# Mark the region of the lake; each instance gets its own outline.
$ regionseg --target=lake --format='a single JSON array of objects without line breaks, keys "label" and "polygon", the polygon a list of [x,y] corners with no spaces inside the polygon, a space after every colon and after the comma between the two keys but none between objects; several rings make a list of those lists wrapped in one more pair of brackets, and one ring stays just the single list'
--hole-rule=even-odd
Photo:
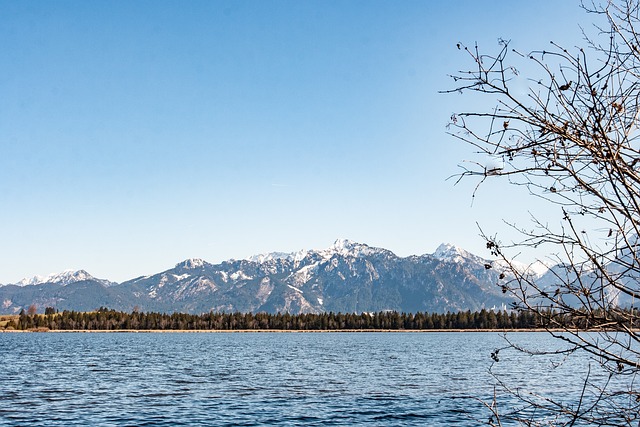
[{"label": "lake", "polygon": [[[479,332],[385,333],[354,332],[350,333],[0,333],[0,426],[138,425],[143,426],[252,426],[271,425],[294,426],[417,426],[481,425],[491,415],[475,397],[491,402],[496,381],[489,372],[492,350],[506,346],[502,334]],[[514,386],[571,399],[580,393],[580,377],[585,371],[584,363],[567,362],[555,367],[548,358],[532,357],[511,350],[501,350],[499,362],[493,366],[494,373]],[[508,333],[509,339],[538,348],[550,348],[559,344],[545,333]],[[502,406],[516,404],[508,397],[500,397]]]}]

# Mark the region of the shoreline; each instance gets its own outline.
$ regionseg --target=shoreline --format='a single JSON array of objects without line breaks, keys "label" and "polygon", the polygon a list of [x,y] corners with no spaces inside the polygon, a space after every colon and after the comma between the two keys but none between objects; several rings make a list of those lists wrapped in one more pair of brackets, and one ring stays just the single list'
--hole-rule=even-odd
[{"label": "shoreline", "polygon": [[458,333],[479,332],[483,333],[490,332],[500,333],[517,332],[569,332],[563,329],[528,328],[522,329],[423,329],[419,330],[401,329],[349,329],[327,330],[298,330],[288,329],[284,330],[266,329],[219,330],[210,330],[206,329],[192,330],[179,329],[175,330],[133,329],[105,330],[86,330],[82,329],[66,330],[53,330],[41,328],[42,329],[20,330],[0,330],[0,333],[444,333]]}]

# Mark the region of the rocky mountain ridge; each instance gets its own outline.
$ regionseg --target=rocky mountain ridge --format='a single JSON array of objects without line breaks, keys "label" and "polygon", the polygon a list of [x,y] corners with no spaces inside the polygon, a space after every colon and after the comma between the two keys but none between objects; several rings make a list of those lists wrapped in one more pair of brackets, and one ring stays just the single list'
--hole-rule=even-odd
[{"label": "rocky mountain ridge", "polygon": [[118,283],[103,279],[98,279],[91,275],[85,270],[66,270],[59,273],[53,273],[47,276],[39,276],[37,275],[30,278],[24,278],[13,285],[19,286],[28,286],[49,283],[54,283],[62,285],[66,285],[77,282],[89,280],[97,281],[107,286],[115,285]]},{"label": "rocky mountain ridge", "polygon": [[441,245],[434,254],[416,255],[403,258],[388,250],[340,238],[330,248],[319,250],[304,250],[293,253],[276,252],[254,256],[244,260],[229,260],[215,265],[200,259],[186,260],[163,272],[137,278],[117,284],[93,277],[84,271],[25,281],[12,285],[0,286],[0,313],[14,313],[34,303],[43,311],[47,305],[62,310],[92,310],[102,306],[127,311],[135,308],[146,311],[203,313],[208,312],[263,312],[315,313],[327,311],[339,312],[366,312],[392,310],[409,312],[424,311],[439,312],[501,307],[510,302],[496,285],[499,269],[485,268],[489,261],[451,245]]}]

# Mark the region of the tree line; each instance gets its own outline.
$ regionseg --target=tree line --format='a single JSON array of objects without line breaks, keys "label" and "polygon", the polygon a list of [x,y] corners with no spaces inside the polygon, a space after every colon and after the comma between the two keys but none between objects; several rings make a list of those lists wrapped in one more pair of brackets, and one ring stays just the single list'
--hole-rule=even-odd
[{"label": "tree line", "polygon": [[87,312],[46,310],[46,314],[34,314],[24,311],[6,325],[6,329],[25,330],[160,330],[274,330],[317,331],[346,330],[410,330],[521,329],[567,326],[574,326],[582,319],[555,316],[550,311],[545,317],[530,311],[496,311],[483,309],[475,312],[467,311],[440,313],[401,313],[394,311],[386,311],[371,313],[336,313],[330,312],[318,314],[260,313],[213,313],[200,314],[144,312],[135,311],[128,313],[102,307],[94,312]]}]

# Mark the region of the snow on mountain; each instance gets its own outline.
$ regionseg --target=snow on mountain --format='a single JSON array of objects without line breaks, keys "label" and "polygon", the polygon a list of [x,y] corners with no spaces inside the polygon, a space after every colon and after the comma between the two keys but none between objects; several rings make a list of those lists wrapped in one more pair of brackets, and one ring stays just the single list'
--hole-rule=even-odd
[{"label": "snow on mountain", "polygon": [[[510,261],[511,267],[515,269],[522,274],[530,275],[533,278],[538,278],[542,276],[549,271],[550,267],[542,261],[538,260],[531,263],[527,263],[514,260]],[[506,270],[510,268],[508,264],[501,260],[497,260],[499,261],[494,262],[494,266],[500,266]]]},{"label": "snow on mountain", "polygon": [[251,256],[247,258],[247,260],[258,263],[264,263],[272,260],[287,259],[292,260],[294,256],[294,253],[276,252],[272,252],[270,253],[260,254]]},{"label": "snow on mountain", "polygon": [[365,244],[358,243],[348,239],[337,239],[332,246],[324,251],[320,251],[329,254],[338,254],[344,256],[353,256],[355,257],[372,255],[386,250],[371,247]]},{"label": "snow on mountain", "polygon": [[60,273],[53,273],[47,276],[41,276],[37,275],[30,278],[25,278],[16,283],[17,286],[25,286],[36,285],[46,283],[53,283],[65,286],[77,282],[90,280],[98,282],[106,286],[111,286],[117,283],[102,279],[96,278],[84,270],[66,270]]},{"label": "snow on mountain", "polygon": [[479,258],[463,249],[451,244],[446,243],[442,243],[435,251],[432,256],[442,261],[460,263],[466,260],[464,259]]},{"label": "snow on mountain", "polygon": [[[442,243],[436,250],[432,256],[442,261],[448,262],[452,262],[460,264],[469,261],[490,264],[493,268],[508,274],[509,266],[506,262],[499,260],[492,261],[484,259],[452,244]],[[538,278],[544,275],[551,268],[543,262],[539,260],[529,263],[513,260],[509,264],[522,274],[528,274],[534,278]]]},{"label": "snow on mountain", "polygon": [[[495,285],[499,272],[485,268],[487,261],[452,245],[442,244],[434,255],[398,257],[390,251],[345,239],[339,239],[327,248],[303,250],[291,253],[275,252],[254,256],[244,260],[230,260],[213,265],[201,259],[188,259],[163,272],[130,280],[106,289],[95,282],[95,278],[82,271],[22,280],[22,288],[8,287],[0,288],[0,301],[10,301],[10,305],[1,310],[14,313],[31,304],[74,310],[107,306],[115,309],[130,310],[136,306],[145,311],[180,312],[286,312],[293,313],[330,311],[337,312],[367,312],[391,309],[410,312],[421,311],[474,310],[510,302]],[[50,289],[29,289],[24,285],[48,282],[68,283],[89,279],[85,286]]]},{"label": "snow on mountain", "polygon": [[329,247],[324,249],[313,249],[309,250],[305,249],[295,252],[288,253],[284,252],[274,252],[250,256],[247,260],[259,263],[263,263],[272,260],[289,260],[298,263],[310,256],[317,256],[323,259],[329,259],[335,255],[348,256],[354,257],[367,256],[377,253],[390,252],[384,249],[370,247],[370,246],[347,239],[339,238]]},{"label": "snow on mountain", "polygon": [[175,268],[180,268],[189,270],[194,269],[198,269],[203,267],[208,264],[207,262],[199,258],[192,258],[183,261],[177,264],[176,264]]}]

